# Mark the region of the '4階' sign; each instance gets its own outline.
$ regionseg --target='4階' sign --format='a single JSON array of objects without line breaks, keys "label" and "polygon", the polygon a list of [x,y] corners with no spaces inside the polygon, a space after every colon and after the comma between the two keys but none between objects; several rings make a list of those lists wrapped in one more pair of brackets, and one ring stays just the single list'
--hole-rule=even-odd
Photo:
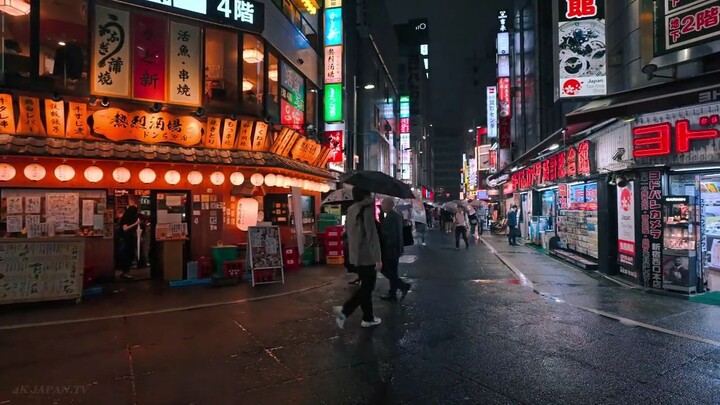
[{"label": "'4\u968e' sign", "polygon": [[221,24],[230,25],[246,30],[261,33],[264,28],[264,3],[251,0],[125,0],[127,1],[163,11],[180,14],[200,20],[216,22]]}]

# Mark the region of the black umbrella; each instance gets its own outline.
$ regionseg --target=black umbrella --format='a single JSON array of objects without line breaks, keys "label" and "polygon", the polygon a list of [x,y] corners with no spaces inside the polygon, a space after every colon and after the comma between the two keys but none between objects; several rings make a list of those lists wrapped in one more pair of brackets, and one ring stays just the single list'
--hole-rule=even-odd
[{"label": "black umbrella", "polygon": [[415,198],[410,186],[384,173],[376,171],[356,171],[346,175],[339,181],[359,187],[374,193],[401,198]]}]

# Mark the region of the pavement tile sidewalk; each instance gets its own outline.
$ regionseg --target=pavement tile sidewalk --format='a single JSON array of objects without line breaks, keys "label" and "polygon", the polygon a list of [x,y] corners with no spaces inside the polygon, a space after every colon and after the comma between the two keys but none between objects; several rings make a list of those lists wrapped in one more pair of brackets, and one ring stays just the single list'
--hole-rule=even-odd
[{"label": "pavement tile sidewalk", "polygon": [[616,317],[639,322],[678,333],[720,342],[720,307],[695,303],[686,300],[660,295],[646,293],[644,289],[625,286],[597,272],[587,272],[555,259],[528,246],[509,246],[506,237],[498,235],[485,235],[481,239],[520,278],[526,280],[537,293],[559,302],[565,302],[578,308],[589,309]]},{"label": "pavement tile sidewalk", "polygon": [[70,301],[37,303],[0,307],[0,329],[22,325],[72,321],[87,319],[98,319],[167,311],[173,311],[179,308],[191,309],[195,307],[211,306],[274,297],[309,290],[328,285],[344,278],[346,271],[342,266],[315,266],[285,273],[285,284],[271,284],[254,287],[248,282],[242,282],[237,285],[220,287],[210,286],[194,286],[178,288],[171,288],[165,282],[142,281],[112,284],[105,287],[102,295],[84,297],[80,304]]}]

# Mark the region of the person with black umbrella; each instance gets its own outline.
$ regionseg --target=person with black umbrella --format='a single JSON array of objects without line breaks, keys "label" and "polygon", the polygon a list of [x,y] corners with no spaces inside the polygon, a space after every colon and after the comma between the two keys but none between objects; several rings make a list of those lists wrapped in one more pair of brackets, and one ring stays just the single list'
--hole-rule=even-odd
[{"label": "person with black umbrella", "polygon": [[357,273],[361,281],[361,285],[343,305],[332,307],[338,327],[344,328],[345,320],[360,306],[363,313],[362,327],[371,327],[381,324],[381,319],[373,315],[372,295],[377,279],[377,271],[382,270],[382,258],[379,234],[375,219],[375,209],[371,193],[367,190],[355,185],[352,191],[354,203],[348,210],[346,221],[349,263]]},{"label": "person with black umbrella", "polygon": [[404,282],[399,276],[399,262],[404,250],[403,225],[403,218],[398,212],[394,210],[395,203],[392,198],[388,197],[383,199],[381,208],[384,216],[381,222],[382,230],[381,246],[383,267],[381,272],[388,280],[390,284],[388,295],[380,298],[387,301],[397,301],[397,291],[400,290],[402,294],[400,299],[404,299],[411,287],[411,284]]}]

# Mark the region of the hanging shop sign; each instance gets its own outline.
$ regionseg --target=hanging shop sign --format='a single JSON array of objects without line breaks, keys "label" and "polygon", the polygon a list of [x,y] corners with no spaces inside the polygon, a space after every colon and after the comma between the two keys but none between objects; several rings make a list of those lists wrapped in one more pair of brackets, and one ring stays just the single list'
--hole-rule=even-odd
[{"label": "hanging shop sign", "polygon": [[498,157],[497,150],[490,150],[489,153],[489,160],[488,158],[489,165],[489,169],[491,173],[495,173],[497,170],[497,163]]},{"label": "hanging shop sign", "polygon": [[468,160],[468,183],[469,189],[473,190],[478,187],[478,167],[476,158],[472,158]]},{"label": "hanging shop sign", "polygon": [[275,139],[270,149],[271,152],[280,156],[288,157],[294,145],[301,136],[299,133],[289,128],[283,128],[280,133]]},{"label": "hanging shop sign", "polygon": [[324,16],[325,22],[324,42],[325,46],[336,46],[342,44],[343,36],[342,8],[326,8]]},{"label": "hanging shop sign", "polygon": [[339,122],[343,120],[343,95],[342,84],[329,84],[325,86],[325,108],[324,110],[326,122]]},{"label": "hanging shop sign", "polygon": [[169,13],[181,15],[204,21],[213,22],[252,32],[261,33],[264,28],[264,3],[251,0],[123,0],[128,2]]},{"label": "hanging shop sign", "polygon": [[91,133],[88,123],[88,119],[87,105],[83,103],[69,102],[68,105],[68,112],[66,132],[66,137],[80,139],[90,137]]},{"label": "hanging shop sign", "polygon": [[590,141],[584,141],[575,146],[549,156],[541,162],[537,162],[530,166],[512,175],[512,182],[516,184],[516,189],[523,190],[544,184],[551,183],[567,179],[574,179],[593,174],[595,171],[594,146]]},{"label": "hanging shop sign", "polygon": [[238,124],[238,120],[228,119],[224,119],[223,123],[221,148],[228,150],[234,149],[236,145],[236,141]]},{"label": "hanging shop sign", "polygon": [[268,150],[268,144],[269,140],[268,133],[268,124],[260,121],[255,121],[253,130],[252,151],[264,151]]},{"label": "hanging shop sign", "polygon": [[498,138],[497,125],[498,125],[497,120],[498,109],[497,106],[497,86],[489,86],[486,90],[487,121],[487,136],[489,139]]},{"label": "hanging shop sign", "polygon": [[635,240],[636,230],[635,225],[636,221],[635,210],[635,182],[630,180],[626,186],[617,188],[618,236],[618,263],[620,267],[620,272],[635,279],[640,277],[635,269],[635,265],[636,245]]},{"label": "hanging shop sign", "polygon": [[410,118],[401,118],[400,121],[400,133],[403,134],[409,134],[410,132]]},{"label": "hanging shop sign", "polygon": [[222,119],[217,117],[208,117],[207,122],[205,134],[204,146],[210,148],[218,148],[221,143],[221,136],[220,131],[221,129]]},{"label": "hanging shop sign", "polygon": [[133,56],[132,60],[133,94],[133,99],[163,102],[166,98],[166,69],[168,34],[168,21],[166,17],[143,13],[133,13],[131,22],[132,28],[132,48]]},{"label": "hanging shop sign", "polygon": [[301,137],[295,144],[291,150],[291,154],[292,158],[312,164],[316,161],[321,152],[322,147],[319,143],[315,141],[305,137]]},{"label": "hanging shop sign", "polygon": [[557,0],[559,4],[558,28],[559,52],[557,59],[557,68],[559,72],[559,98],[569,98],[602,96],[607,94],[607,72],[605,28],[605,0]]},{"label": "hanging shop sign", "polygon": [[501,118],[511,117],[511,96],[510,81],[509,77],[499,77],[498,80],[497,94],[499,106],[499,114]]},{"label": "hanging shop sign", "polygon": [[50,99],[44,100],[45,108],[45,121],[47,124],[47,135],[53,137],[65,137],[65,116],[64,101],[54,101]]},{"label": "hanging shop sign", "polygon": [[662,183],[662,171],[658,170],[641,171],[639,184],[640,190],[640,224],[639,228],[640,238],[640,268],[644,287],[662,288],[662,277],[663,218],[662,207],[663,200]]},{"label": "hanging shop sign", "polygon": [[249,151],[253,149],[253,138],[252,140],[253,132],[253,121],[245,120],[241,120],[239,126],[237,137],[237,149]]},{"label": "hanging shop sign", "polygon": [[200,106],[202,101],[202,81],[203,73],[201,64],[203,60],[201,31],[200,27],[171,21],[170,26],[168,76],[168,102],[175,104],[194,106]]},{"label": "hanging shop sign", "polygon": [[343,163],[344,159],[343,160],[344,155],[343,151],[344,147],[343,142],[343,131],[339,130],[332,131],[325,131],[324,135],[325,137],[325,145],[330,149],[330,155],[328,159],[328,163]]},{"label": "hanging shop sign", "polygon": [[718,147],[720,116],[715,114],[707,116],[693,117],[693,121],[686,119],[679,120],[674,122],[662,122],[637,126],[632,129],[633,158],[648,160],[654,163],[698,163],[712,161],[717,161],[720,156],[720,151]]},{"label": "hanging shop sign", "polygon": [[40,106],[40,101],[38,98],[19,96],[19,113],[17,131],[24,134],[31,135],[45,136],[46,132],[42,122]]},{"label": "hanging shop sign", "polygon": [[0,134],[15,134],[16,130],[13,103],[11,94],[0,94]]},{"label": "hanging shop sign", "polygon": [[114,142],[132,140],[150,144],[165,143],[172,143],[184,146],[194,146],[201,143],[204,130],[202,123],[192,116],[175,116],[167,112],[151,113],[144,111],[127,112],[116,108],[107,108],[93,113],[93,134],[100,135]]},{"label": "hanging shop sign", "polygon": [[507,117],[503,117],[498,120],[499,146],[500,149],[510,149],[512,145],[511,124],[511,119]]},{"label": "hanging shop sign", "polygon": [[717,1],[697,0],[665,0],[656,2],[655,23],[655,57],[700,45],[720,38],[720,5]]},{"label": "hanging shop sign", "polygon": [[131,47],[129,35],[130,31],[130,12],[97,5],[95,9],[92,56],[91,61],[91,93],[98,95],[121,97],[130,97],[131,78],[130,57]]},{"label": "hanging shop sign", "polygon": [[341,44],[337,46],[328,46],[324,48],[325,64],[325,77],[324,82],[327,84],[341,83],[343,75],[343,48]]}]

